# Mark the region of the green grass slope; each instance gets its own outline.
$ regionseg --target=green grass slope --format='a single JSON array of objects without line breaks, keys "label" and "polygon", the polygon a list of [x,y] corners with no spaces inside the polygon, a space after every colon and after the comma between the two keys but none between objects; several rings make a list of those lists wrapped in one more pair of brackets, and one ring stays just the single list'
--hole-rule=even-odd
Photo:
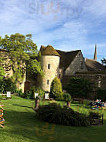
[{"label": "green grass slope", "polygon": [[[0,128],[0,142],[101,142],[99,141],[104,142],[106,141],[106,109],[104,112],[103,110],[104,116],[104,125],[99,126],[85,127],[75,127],[65,126],[50,124],[40,121],[36,119],[35,113],[32,109],[32,105],[34,102],[35,101],[25,99],[18,97],[15,96],[11,98],[13,99],[6,100],[2,100],[2,102],[4,105],[4,112],[5,124],[5,128]],[[74,104],[71,105],[73,109],[82,111],[86,112],[89,111],[81,106],[82,107],[80,107]],[[41,102],[41,104],[45,104],[45,102]],[[61,103],[62,105],[64,104],[62,103]]]}]

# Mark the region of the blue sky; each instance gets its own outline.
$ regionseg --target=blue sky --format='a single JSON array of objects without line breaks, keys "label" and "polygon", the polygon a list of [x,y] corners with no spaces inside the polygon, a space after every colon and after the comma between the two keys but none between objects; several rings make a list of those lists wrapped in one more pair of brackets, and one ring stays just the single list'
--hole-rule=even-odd
[{"label": "blue sky", "polygon": [[26,34],[31,33],[33,37],[33,40],[37,45],[39,49],[41,45],[45,45],[45,46],[49,44],[53,46],[54,48],[65,51],[69,51],[74,50],[81,49],[85,57],[89,58],[93,58],[95,43],[97,44],[98,60],[99,62],[101,58],[106,57],[106,0],[0,0],[0,34],[2,37],[6,34],[11,35],[9,34],[19,33]]}]

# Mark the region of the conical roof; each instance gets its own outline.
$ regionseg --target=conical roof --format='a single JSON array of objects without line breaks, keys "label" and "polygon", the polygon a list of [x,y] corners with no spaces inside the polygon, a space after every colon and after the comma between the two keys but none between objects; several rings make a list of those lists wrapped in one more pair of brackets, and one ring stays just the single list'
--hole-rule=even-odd
[{"label": "conical roof", "polygon": [[46,46],[48,47],[42,46],[41,47],[40,52],[41,50],[41,55],[45,55],[56,56],[60,56],[58,52],[50,45]]}]

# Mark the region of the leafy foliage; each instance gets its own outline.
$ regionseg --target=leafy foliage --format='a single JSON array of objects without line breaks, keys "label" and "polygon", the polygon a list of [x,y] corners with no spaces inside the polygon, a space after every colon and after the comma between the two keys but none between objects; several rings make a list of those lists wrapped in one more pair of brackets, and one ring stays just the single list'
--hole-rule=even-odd
[{"label": "leafy foliage", "polygon": [[[14,82],[20,82],[24,79],[23,78],[26,71],[26,63],[28,63],[29,64],[27,69],[30,70],[30,74],[37,73],[42,74],[43,70],[42,72],[41,67],[40,61],[39,63],[37,59],[38,55],[38,52],[36,44],[32,41],[32,35],[30,34],[25,35],[25,36],[21,34],[17,33],[15,34],[13,34],[9,36],[7,35],[5,35],[5,38],[0,38],[0,45],[2,49],[4,49],[8,52],[10,60],[10,65],[13,71],[13,75],[12,78]],[[32,60],[32,57],[34,57],[34,60]]]},{"label": "leafy foliage", "polygon": [[55,99],[58,100],[62,100],[63,98],[62,86],[60,80],[56,77],[55,77],[51,84],[50,93],[50,97]]},{"label": "leafy foliage", "polygon": [[24,93],[23,94],[22,90],[17,90],[16,92],[20,97],[30,99],[34,99],[34,93],[38,93],[39,96],[43,98],[44,96],[44,92],[41,88],[37,88],[34,86],[33,86],[29,89],[31,90],[29,90]]},{"label": "leafy foliage", "polygon": [[4,75],[5,75],[5,73],[3,67],[0,66],[0,80],[2,80]]},{"label": "leafy foliage", "polygon": [[79,113],[75,111],[70,108],[64,107],[62,108],[59,104],[53,103],[52,103],[48,105],[39,106],[39,109],[37,111],[37,117],[42,120],[51,123],[66,125],[73,126],[89,126],[90,124],[88,117],[84,114]]},{"label": "leafy foliage", "polygon": [[0,81],[0,90],[2,93],[6,93],[7,91],[11,91],[12,93],[16,92],[16,85],[9,77],[8,79],[4,79]]},{"label": "leafy foliage", "polygon": [[106,58],[103,58],[101,61],[104,66],[106,66]]},{"label": "leafy foliage", "polygon": [[4,90],[4,85],[3,80],[0,80],[0,92],[2,92],[3,94]]},{"label": "leafy foliage", "polygon": [[103,90],[99,89],[98,91],[97,89],[96,97],[95,95],[96,99],[101,99],[102,101],[106,101],[106,90]]},{"label": "leafy foliage", "polygon": [[0,58],[0,82],[2,80],[4,75],[5,75],[4,69],[1,64],[3,61],[1,57]]},{"label": "leafy foliage", "polygon": [[69,93],[65,93],[63,94],[64,100],[64,101],[69,102],[67,101],[71,101],[71,95]]},{"label": "leafy foliage", "polygon": [[45,91],[44,91],[39,87],[32,86],[30,90],[31,91],[34,93],[32,94],[37,93],[38,93],[39,96],[43,98],[44,97]]},{"label": "leafy foliage", "polygon": [[[97,124],[95,125],[100,124],[100,120],[101,119],[102,115],[100,113],[91,111],[89,113],[89,117],[88,115],[89,119],[91,125]],[[96,122],[95,119],[98,120],[99,120],[99,121]]]},{"label": "leafy foliage", "polygon": [[67,89],[67,93],[68,92],[73,96],[71,97],[82,98],[89,98],[90,97],[90,93],[92,89],[92,86],[90,81],[86,79],[82,78],[71,78],[69,82],[69,83],[66,88]]}]

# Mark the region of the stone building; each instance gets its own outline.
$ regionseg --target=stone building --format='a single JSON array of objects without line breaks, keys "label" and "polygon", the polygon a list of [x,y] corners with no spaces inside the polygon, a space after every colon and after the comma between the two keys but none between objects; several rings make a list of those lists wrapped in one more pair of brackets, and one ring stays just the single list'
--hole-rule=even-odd
[{"label": "stone building", "polygon": [[[75,77],[84,78],[90,80],[94,85],[96,90],[97,89],[106,89],[106,69],[102,64],[97,61],[97,48],[95,44],[95,48],[94,57],[93,59],[89,59],[85,58],[84,61],[86,67],[84,72],[84,69],[83,71],[79,70],[78,72],[78,70],[73,74],[72,75],[70,71],[70,74],[65,74],[62,79],[62,82],[63,86],[66,86],[68,83],[70,79],[70,78]],[[71,68],[75,68],[75,64],[74,67]]]},{"label": "stone building", "polygon": [[87,71],[86,64],[85,66],[85,61],[82,53],[81,50],[72,51],[70,52],[66,52],[58,50],[56,50],[50,45],[46,46],[48,47],[41,46],[41,50],[40,48],[41,54],[41,62],[42,68],[44,72],[44,76],[42,77],[41,84],[41,88],[46,91],[50,91],[50,89],[51,83],[56,76],[60,78],[61,80],[65,77],[63,76],[69,76],[75,74],[77,72],[83,72]]},{"label": "stone building", "polygon": [[95,45],[94,59],[88,59],[84,58],[82,53],[81,50],[72,51],[68,52],[57,50],[56,50],[50,45],[46,46],[48,47],[41,46],[41,50],[40,48],[41,54],[41,60],[42,68],[45,74],[41,81],[42,84],[41,85],[42,89],[46,91],[50,91],[50,86],[52,81],[56,76],[60,78],[61,81],[63,86],[67,85],[71,77],[76,77],[85,78],[91,80],[96,86],[97,87],[104,89],[106,88],[106,69],[103,65],[98,62],[97,61],[97,49]]},{"label": "stone building", "polygon": [[[45,91],[51,92],[50,91],[50,89],[51,83],[56,76],[61,80],[63,86],[65,86],[68,82],[71,77],[80,77],[89,79],[96,84],[97,87],[101,88],[106,89],[106,69],[103,65],[98,62],[97,61],[97,49],[95,45],[94,59],[88,59],[84,58],[82,53],[81,50],[79,50],[67,52],[54,49],[51,45],[46,46],[48,47],[43,46],[42,45],[40,49],[41,55],[41,65],[44,72],[44,76],[41,78],[39,78],[40,84],[39,84],[41,88]],[[13,71],[11,67],[10,62],[9,53],[6,51],[2,49],[0,49],[0,56],[3,56],[5,60],[5,62],[1,65],[4,67],[6,75],[4,76],[8,78],[12,76],[13,75]],[[26,80],[26,73],[25,73],[22,81],[17,83],[17,85],[18,89],[22,89],[23,93],[25,88],[25,90],[31,89],[30,88],[31,86],[36,84],[36,81],[38,85],[37,78],[35,77],[34,76],[32,81],[30,77],[29,79],[28,76]]]}]

